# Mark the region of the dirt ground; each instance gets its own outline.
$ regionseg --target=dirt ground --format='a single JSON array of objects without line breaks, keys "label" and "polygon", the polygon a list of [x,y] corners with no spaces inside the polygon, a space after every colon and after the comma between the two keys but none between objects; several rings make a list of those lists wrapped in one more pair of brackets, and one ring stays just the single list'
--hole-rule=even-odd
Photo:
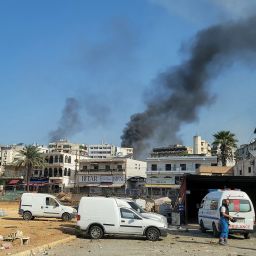
[{"label": "dirt ground", "polygon": [[[6,202],[0,201],[0,209],[5,211],[8,215],[0,218],[0,235],[5,236],[9,234],[18,230],[22,231],[24,236],[30,237],[30,241],[28,245],[20,245],[20,240],[16,239],[12,244],[12,246],[10,249],[0,250],[0,256],[14,253],[24,251],[29,249],[56,241],[68,237],[72,235],[72,231],[75,224],[75,219],[69,222],[64,222],[61,220],[52,218],[52,219],[41,218],[39,219],[35,218],[34,220],[28,221],[24,221],[18,214],[19,202]],[[7,242],[3,241],[0,241],[0,245]],[[70,226],[71,230],[67,230]]]}]

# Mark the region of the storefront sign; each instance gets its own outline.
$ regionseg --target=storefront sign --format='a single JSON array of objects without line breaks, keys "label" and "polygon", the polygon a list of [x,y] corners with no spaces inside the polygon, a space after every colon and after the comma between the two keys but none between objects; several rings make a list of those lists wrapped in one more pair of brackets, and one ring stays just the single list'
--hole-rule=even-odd
[{"label": "storefront sign", "polygon": [[118,184],[126,182],[125,181],[125,177],[120,175],[110,176],[92,175],[82,175],[80,176],[79,177],[79,182],[82,183],[96,184],[105,183],[107,182],[108,183]]},{"label": "storefront sign", "polygon": [[175,184],[175,179],[174,177],[172,178],[147,178],[146,183],[149,184]]}]

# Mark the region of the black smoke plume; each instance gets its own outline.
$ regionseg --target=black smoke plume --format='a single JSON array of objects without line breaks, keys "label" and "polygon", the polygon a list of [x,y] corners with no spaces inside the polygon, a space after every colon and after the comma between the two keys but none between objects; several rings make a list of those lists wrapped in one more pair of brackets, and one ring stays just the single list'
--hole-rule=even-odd
[{"label": "black smoke plume", "polygon": [[79,115],[80,107],[79,102],[74,98],[67,98],[66,101],[65,108],[63,109],[61,118],[59,122],[58,127],[56,130],[49,132],[50,143],[51,142],[57,141],[61,139],[66,139],[71,135],[82,130],[82,125],[81,120]]},{"label": "black smoke plume", "polygon": [[[134,147],[135,153],[138,156],[148,150],[149,145],[160,143],[168,144],[181,142],[178,135],[181,125],[191,123],[198,118],[198,110],[204,106],[211,103],[214,97],[209,93],[209,79],[213,79],[223,68],[227,67],[237,60],[242,60],[247,63],[253,61],[255,57],[256,47],[256,16],[249,19],[234,23],[234,22],[220,25],[216,25],[201,31],[195,37],[190,50],[190,56],[184,63],[161,74],[155,79],[156,85],[153,89],[151,98],[147,101],[146,108],[144,112],[132,115],[123,132],[122,138],[122,146],[129,147]],[[231,84],[230,89],[235,90]]]}]

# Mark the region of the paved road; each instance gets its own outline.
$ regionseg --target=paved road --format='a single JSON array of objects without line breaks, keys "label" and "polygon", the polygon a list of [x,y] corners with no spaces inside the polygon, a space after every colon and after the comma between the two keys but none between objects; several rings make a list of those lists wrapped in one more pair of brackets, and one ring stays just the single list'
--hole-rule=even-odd
[{"label": "paved road", "polygon": [[196,229],[193,229],[188,232],[182,231],[172,230],[167,237],[156,242],[152,242],[148,241],[143,238],[132,238],[127,237],[125,238],[109,237],[99,240],[81,239],[77,239],[64,245],[50,249],[46,252],[36,255],[65,256],[124,256],[128,256],[132,255],[141,256],[161,256],[165,255],[180,256],[198,256],[214,255],[223,256],[256,256],[256,237],[247,240],[240,236],[232,236],[229,240],[229,246],[222,246],[218,245],[218,239],[212,237],[212,233],[203,234]]}]

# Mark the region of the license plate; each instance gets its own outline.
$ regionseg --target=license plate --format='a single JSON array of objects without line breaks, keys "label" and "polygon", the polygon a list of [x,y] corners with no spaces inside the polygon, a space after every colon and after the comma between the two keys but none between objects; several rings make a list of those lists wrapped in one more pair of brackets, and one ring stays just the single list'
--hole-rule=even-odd
[{"label": "license plate", "polygon": [[237,223],[245,223],[245,219],[237,219]]}]

